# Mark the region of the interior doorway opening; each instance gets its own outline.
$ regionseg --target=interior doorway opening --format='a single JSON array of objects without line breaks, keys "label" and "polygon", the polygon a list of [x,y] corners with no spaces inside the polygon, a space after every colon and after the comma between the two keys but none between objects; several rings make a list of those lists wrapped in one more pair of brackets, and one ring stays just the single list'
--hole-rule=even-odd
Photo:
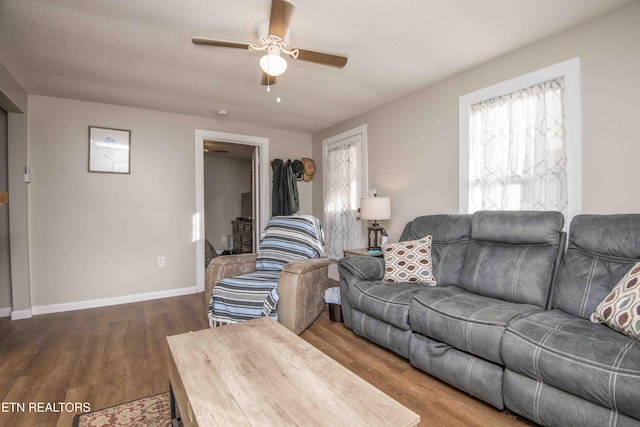
[{"label": "interior doorway opening", "polygon": [[[196,190],[196,212],[194,216],[194,241],[196,245],[196,267],[197,291],[204,291],[205,271],[205,241],[208,236],[219,254],[230,247],[233,252],[233,221],[247,217],[250,211],[250,228],[244,222],[240,225],[245,241],[244,252],[251,252],[256,247],[262,229],[269,217],[270,210],[269,185],[269,169],[268,138],[203,130],[195,130]],[[209,209],[221,215],[213,222],[224,228],[224,223],[228,224],[228,232],[222,232],[223,228],[207,232],[206,221],[207,213],[205,195],[205,158],[208,158],[207,162],[223,165],[222,170],[229,170],[234,165],[250,164],[250,176],[242,178],[242,170],[238,169],[238,176],[226,180],[225,184],[230,189],[234,188],[232,198],[238,197],[238,209],[234,210],[235,201],[231,199],[209,202]],[[215,209],[218,203],[229,204],[234,212],[240,212],[239,216],[225,213],[225,209]],[[236,253],[243,252],[242,239],[236,247]],[[214,171],[211,175],[225,181],[225,177]],[[222,241],[223,235],[228,238],[231,233],[231,243],[226,238],[224,245]],[[230,182],[234,179],[245,182]],[[239,191],[248,187],[248,191]],[[212,162],[210,158],[218,159]]]}]

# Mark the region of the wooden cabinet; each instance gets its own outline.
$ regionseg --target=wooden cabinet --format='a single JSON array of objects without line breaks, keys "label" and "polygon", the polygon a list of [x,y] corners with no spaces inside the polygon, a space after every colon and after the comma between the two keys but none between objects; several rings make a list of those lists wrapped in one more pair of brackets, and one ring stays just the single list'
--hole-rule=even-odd
[{"label": "wooden cabinet", "polygon": [[237,254],[242,253],[253,253],[253,223],[250,221],[242,221],[232,220],[233,246],[233,253]]}]

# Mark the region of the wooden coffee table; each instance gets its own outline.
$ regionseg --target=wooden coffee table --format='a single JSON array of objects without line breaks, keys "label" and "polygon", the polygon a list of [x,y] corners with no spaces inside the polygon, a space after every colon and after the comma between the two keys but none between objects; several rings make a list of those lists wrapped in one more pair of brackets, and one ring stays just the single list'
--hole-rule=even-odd
[{"label": "wooden coffee table", "polygon": [[383,393],[276,322],[268,318],[254,320],[206,330],[167,337],[170,350],[169,375],[172,394],[177,402],[184,426],[256,426],[270,425],[385,426],[415,426],[421,421],[418,415]]}]

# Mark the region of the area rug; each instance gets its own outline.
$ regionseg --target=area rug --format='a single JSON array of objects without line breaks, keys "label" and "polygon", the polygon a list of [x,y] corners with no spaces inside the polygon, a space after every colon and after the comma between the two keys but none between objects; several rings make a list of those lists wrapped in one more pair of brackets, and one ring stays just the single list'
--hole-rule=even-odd
[{"label": "area rug", "polygon": [[117,405],[107,408],[76,415],[73,422],[73,427],[112,427],[137,426],[160,427],[171,426],[170,397],[169,392],[167,392]]}]

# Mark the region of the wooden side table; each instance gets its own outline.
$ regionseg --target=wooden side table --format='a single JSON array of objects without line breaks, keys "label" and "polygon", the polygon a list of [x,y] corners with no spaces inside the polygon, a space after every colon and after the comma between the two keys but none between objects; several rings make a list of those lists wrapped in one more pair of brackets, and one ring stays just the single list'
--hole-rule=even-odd
[{"label": "wooden side table", "polygon": [[373,253],[369,253],[367,248],[359,248],[355,249],[346,249],[342,252],[344,252],[344,257],[351,256],[368,256],[382,258],[383,256],[382,252],[371,254]]}]

